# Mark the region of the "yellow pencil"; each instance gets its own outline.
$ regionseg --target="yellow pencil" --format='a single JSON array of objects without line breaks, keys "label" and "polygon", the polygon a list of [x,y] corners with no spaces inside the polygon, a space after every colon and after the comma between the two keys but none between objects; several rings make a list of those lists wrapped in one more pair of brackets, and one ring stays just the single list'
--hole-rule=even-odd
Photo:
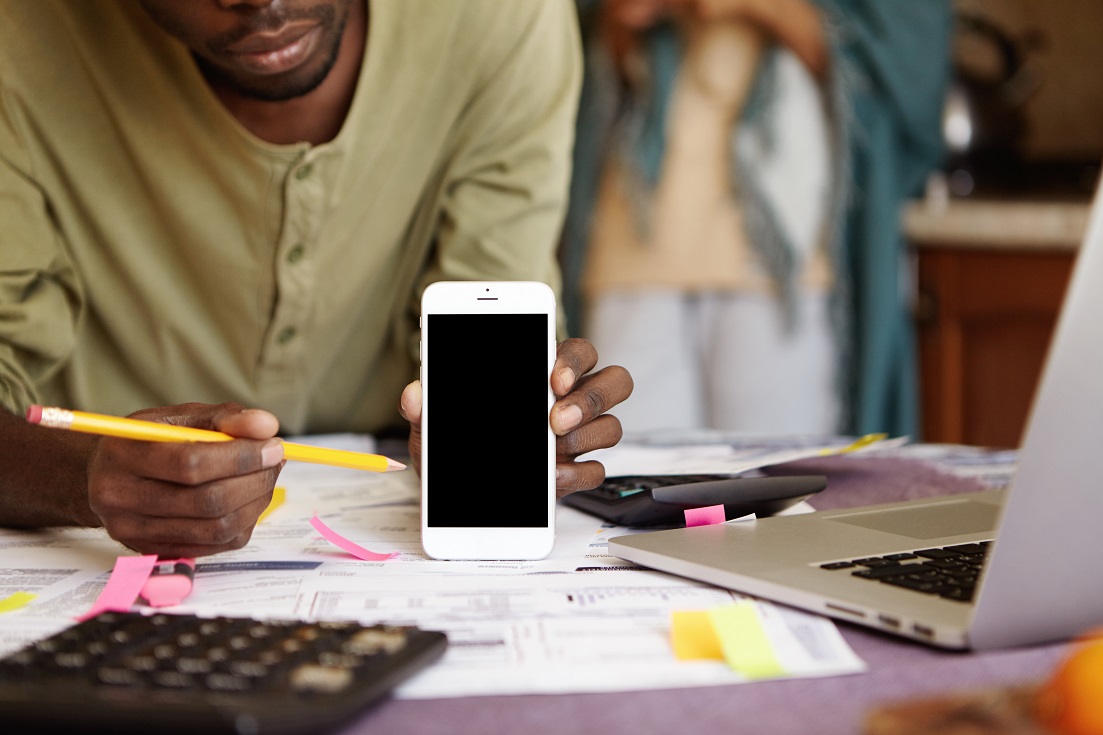
[{"label": "yellow pencil", "polygon": [[[33,405],[27,410],[26,417],[29,422],[44,426],[100,435],[147,441],[170,442],[211,442],[228,441],[236,438],[221,432],[58,408]],[[403,470],[406,466],[385,456],[319,447],[283,441],[285,459],[357,469],[384,472]]]}]

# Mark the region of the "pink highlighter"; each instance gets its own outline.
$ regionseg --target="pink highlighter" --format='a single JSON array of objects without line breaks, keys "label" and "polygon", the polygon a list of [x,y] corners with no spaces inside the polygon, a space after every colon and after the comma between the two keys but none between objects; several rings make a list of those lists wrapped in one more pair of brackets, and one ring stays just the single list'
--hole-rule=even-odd
[{"label": "pink highlighter", "polygon": [[191,593],[193,583],[195,560],[188,558],[171,560],[159,560],[142,588],[139,598],[152,607],[167,607],[179,604]]}]

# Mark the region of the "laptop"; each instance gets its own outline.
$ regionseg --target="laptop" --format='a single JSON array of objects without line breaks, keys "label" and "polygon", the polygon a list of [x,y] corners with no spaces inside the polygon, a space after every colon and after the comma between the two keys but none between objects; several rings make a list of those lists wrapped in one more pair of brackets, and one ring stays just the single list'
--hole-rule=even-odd
[{"label": "laptop", "polygon": [[1097,188],[1086,231],[1031,410],[1014,482],[1002,489],[735,523],[651,532],[611,538],[608,553],[640,565],[717,585],[947,648],[981,650],[1067,639],[1103,623],[1103,541],[1103,485],[1097,461],[1103,451],[1103,185]]}]

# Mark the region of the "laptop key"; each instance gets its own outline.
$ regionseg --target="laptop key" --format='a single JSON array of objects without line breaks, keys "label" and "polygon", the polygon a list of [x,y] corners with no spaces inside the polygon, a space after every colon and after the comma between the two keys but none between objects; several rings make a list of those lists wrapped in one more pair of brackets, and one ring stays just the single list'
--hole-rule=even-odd
[{"label": "laptop key", "polygon": [[919,556],[931,559],[944,559],[955,558],[961,555],[957,552],[939,548],[931,548],[929,549],[918,550],[914,553]]},{"label": "laptop key", "polygon": [[962,568],[965,566],[964,562],[956,559],[932,559],[923,563],[923,566],[936,569],[955,569]]},{"label": "laptop key", "polygon": [[945,550],[954,551],[963,554],[971,554],[984,553],[985,547],[979,544],[970,543],[945,547]]},{"label": "laptop key", "polygon": [[879,581],[889,584],[902,587],[920,592],[935,594],[935,590],[939,587],[938,583],[913,579],[909,577],[891,577]]},{"label": "laptop key", "polygon": [[893,565],[873,568],[870,568],[852,572],[852,576],[867,579],[882,579],[890,577],[907,576],[911,571],[907,569],[907,565]]},{"label": "laptop key", "polygon": [[943,598],[962,602],[968,602],[972,600],[973,596],[974,588],[968,587],[945,587],[937,593]]},{"label": "laptop key", "polygon": [[888,566],[898,566],[900,562],[877,558],[864,558],[862,559],[854,560],[854,564],[860,565],[870,568],[874,568]]},{"label": "laptop key", "polygon": [[924,568],[921,570],[912,570],[912,572],[909,576],[914,579],[926,581],[932,581],[941,578],[941,574],[935,570]]},{"label": "laptop key", "polygon": [[836,570],[840,569],[853,568],[855,564],[848,561],[842,561],[838,562],[828,563],[820,565],[820,568],[827,570]]},{"label": "laptop key", "polygon": [[970,566],[964,566],[954,569],[949,569],[943,570],[945,574],[952,578],[963,579],[976,579],[977,573],[977,568]]}]

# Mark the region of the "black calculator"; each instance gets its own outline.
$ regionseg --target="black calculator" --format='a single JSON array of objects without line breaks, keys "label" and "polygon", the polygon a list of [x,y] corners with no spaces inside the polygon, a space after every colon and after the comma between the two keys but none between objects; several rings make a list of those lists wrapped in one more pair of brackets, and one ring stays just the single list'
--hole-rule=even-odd
[{"label": "black calculator", "polygon": [[598,488],[571,493],[562,499],[563,503],[613,523],[629,527],[680,526],[685,525],[685,510],[722,504],[725,508],[725,517],[729,520],[753,513],[759,516],[773,515],[826,488],[827,478],[821,475],[807,475],[752,477],[735,477],[728,475],[703,474],[699,475],[671,475],[627,476],[608,478]]},{"label": "black calculator", "polygon": [[0,720],[9,732],[144,733],[233,733],[241,735],[320,733],[332,730],[389,693],[396,686],[440,657],[448,645],[445,634],[409,626],[363,625],[352,622],[316,622],[109,612],[75,625],[0,660]]}]

